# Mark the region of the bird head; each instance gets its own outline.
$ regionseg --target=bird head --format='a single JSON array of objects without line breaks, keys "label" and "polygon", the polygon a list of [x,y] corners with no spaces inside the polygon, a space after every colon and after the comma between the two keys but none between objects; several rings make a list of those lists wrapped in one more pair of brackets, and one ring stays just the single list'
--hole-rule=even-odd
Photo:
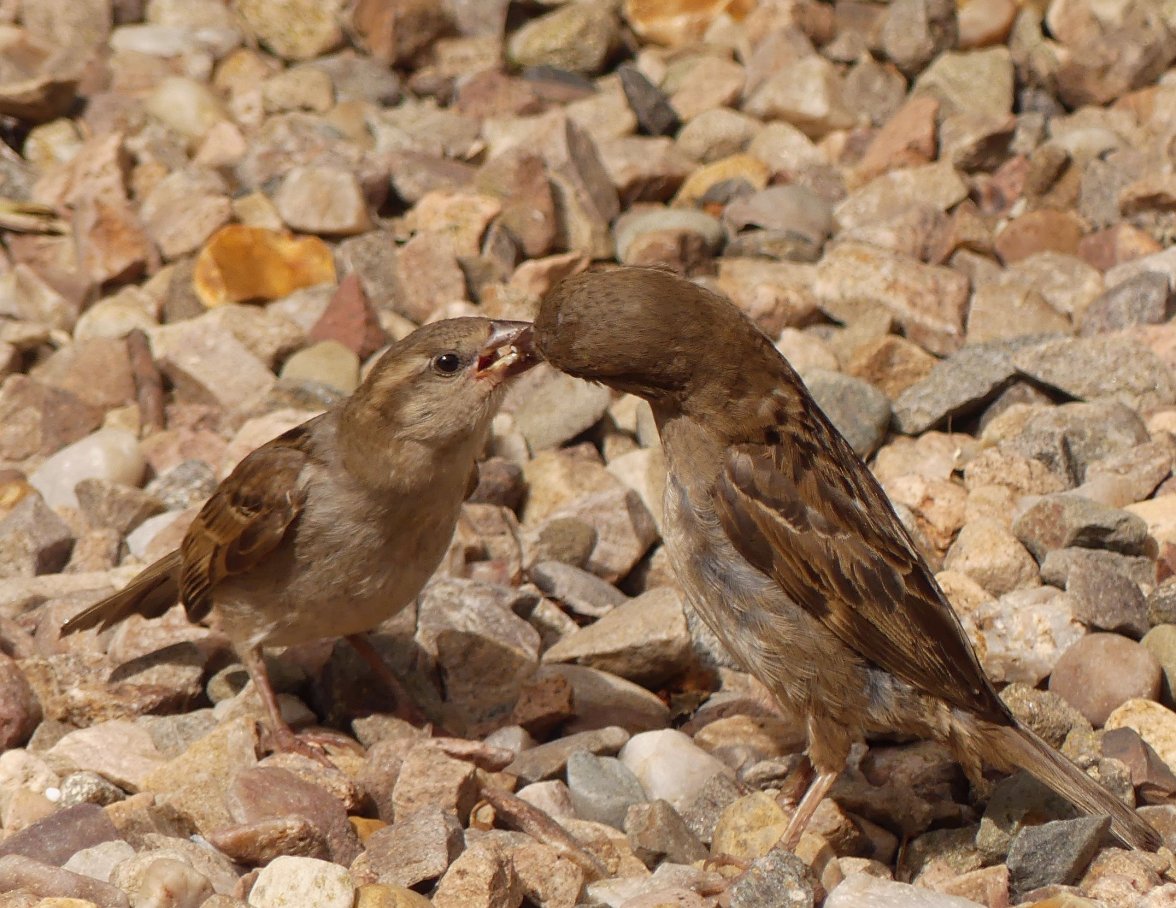
[{"label": "bird head", "polygon": [[604,272],[583,273],[561,281],[544,299],[534,326],[534,344],[541,357],[568,374],[641,396],[653,404],[673,409],[728,385],[737,385],[750,366],[739,354],[779,359],[767,338],[728,300],[668,271],[646,268],[627,267]]},{"label": "bird head", "polygon": [[395,432],[398,439],[440,448],[476,435],[479,445],[509,382],[538,361],[532,352],[530,323],[469,317],[441,321],[422,326],[391,347],[374,366],[363,383],[345,404],[345,419],[353,424],[379,426],[384,431]]}]

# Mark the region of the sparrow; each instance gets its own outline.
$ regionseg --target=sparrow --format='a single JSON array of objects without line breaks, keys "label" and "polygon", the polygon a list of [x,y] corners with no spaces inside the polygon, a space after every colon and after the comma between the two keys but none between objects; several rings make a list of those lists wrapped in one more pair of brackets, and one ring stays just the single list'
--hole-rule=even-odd
[{"label": "sparrow", "polygon": [[62,635],[93,627],[108,628],[134,613],[155,618],[179,601],[193,623],[212,616],[233,644],[264,704],[275,748],[321,757],[319,750],[299,740],[281,716],[262,655],[264,646],[285,646],[327,637],[345,636],[396,695],[399,714],[414,721],[422,718],[365,634],[412,602],[436,569],[450,543],[463,501],[477,484],[477,461],[508,383],[536,362],[529,350],[529,323],[460,317],[423,326],[389,348],[352,395],[333,408],[270,441],[246,456],[210,497],[188,529],[180,547],[144,569],[125,588],[64,622]]},{"label": "sparrow", "polygon": [[1128,846],[1155,851],[1161,837],[1146,821],[1017,720],[997,694],[945,595],[874,476],[813,400],[793,367],[731,301],[666,271],[630,267],[573,276],[558,284],[542,301],[534,327],[535,351],[557,369],[645,399],[651,406],[666,458],[663,542],[689,602],[741,665],[766,686],[787,713],[804,718],[813,779],[792,814],[780,844],[794,850],[809,819],[844,767],[852,744],[872,734],[897,732],[941,741],[975,782],[986,764],[1007,772],[1022,767],[1086,813],[1109,815],[1113,834]]}]

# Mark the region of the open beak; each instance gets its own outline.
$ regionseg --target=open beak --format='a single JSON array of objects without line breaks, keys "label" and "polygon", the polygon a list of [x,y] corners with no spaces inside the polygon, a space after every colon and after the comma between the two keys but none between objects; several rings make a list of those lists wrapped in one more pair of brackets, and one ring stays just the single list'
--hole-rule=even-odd
[{"label": "open beak", "polygon": [[492,322],[491,335],[479,354],[474,375],[480,379],[489,379],[497,383],[524,372],[538,362],[532,341],[532,325],[527,322],[496,320]]}]

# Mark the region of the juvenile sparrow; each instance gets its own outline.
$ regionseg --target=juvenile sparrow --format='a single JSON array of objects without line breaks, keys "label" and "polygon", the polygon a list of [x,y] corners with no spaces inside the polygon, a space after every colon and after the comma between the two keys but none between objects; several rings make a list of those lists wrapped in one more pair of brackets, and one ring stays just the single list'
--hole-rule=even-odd
[{"label": "juvenile sparrow", "polygon": [[663,444],[668,474],[664,506],[664,536],[671,562],[694,608],[747,671],[763,682],[788,712],[804,717],[815,778],[791,817],[781,844],[794,849],[809,819],[844,767],[851,744],[874,732],[899,732],[941,740],[974,780],[985,762],[1003,771],[1024,768],[1086,813],[1110,815],[1113,835],[1132,847],[1155,850],[1161,838],[1147,822],[1014,718],[986,676],[952,608],[873,475],[816,404],[789,363],[731,302],[670,273],[634,267],[567,278],[543,300],[533,339],[540,355],[567,373],[637,395],[650,403]]},{"label": "juvenile sparrow", "polygon": [[263,701],[277,748],[318,754],[298,739],[281,717],[262,657],[262,648],[344,635],[395,693],[402,716],[420,718],[394,677],[364,634],[411,603],[436,569],[451,540],[462,503],[477,481],[477,460],[508,381],[531,366],[528,323],[464,317],[426,325],[391,347],[348,400],[252,451],[220,485],[192,523],[179,549],[148,566],[122,590],[66,621],[63,634],[97,626],[107,628],[134,613],[154,618],[181,600],[192,622],[213,613],[234,645]]}]

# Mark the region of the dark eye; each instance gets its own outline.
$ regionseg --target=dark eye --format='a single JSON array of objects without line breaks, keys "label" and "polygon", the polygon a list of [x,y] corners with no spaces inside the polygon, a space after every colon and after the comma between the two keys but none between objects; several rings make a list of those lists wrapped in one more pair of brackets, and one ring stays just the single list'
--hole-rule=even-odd
[{"label": "dark eye", "polygon": [[432,362],[432,366],[437,373],[444,375],[452,375],[458,372],[462,365],[461,359],[457,353],[451,352],[447,352],[437,355]]}]

